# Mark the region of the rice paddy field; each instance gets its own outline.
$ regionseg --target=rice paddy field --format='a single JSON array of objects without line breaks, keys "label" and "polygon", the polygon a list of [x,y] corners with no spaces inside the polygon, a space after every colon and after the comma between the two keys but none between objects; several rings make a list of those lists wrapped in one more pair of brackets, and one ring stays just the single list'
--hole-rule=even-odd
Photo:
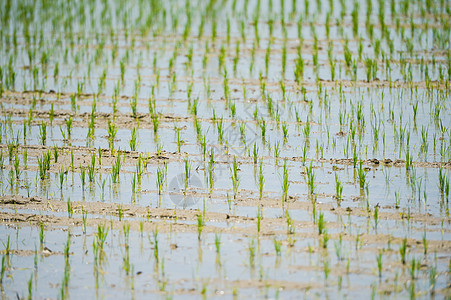
[{"label": "rice paddy field", "polygon": [[216,298],[333,298],[428,298],[449,299],[451,295],[451,231],[449,211],[451,124],[451,2],[446,0],[357,1],[351,0],[182,0],[79,0],[1,0],[0,5],[0,285],[1,299]]}]

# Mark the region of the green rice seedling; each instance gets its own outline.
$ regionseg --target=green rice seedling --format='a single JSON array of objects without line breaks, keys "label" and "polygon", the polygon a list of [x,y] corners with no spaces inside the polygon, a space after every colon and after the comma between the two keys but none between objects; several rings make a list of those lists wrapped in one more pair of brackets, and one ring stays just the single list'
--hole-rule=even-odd
[{"label": "green rice seedling", "polygon": [[40,230],[39,234],[40,246],[42,250],[43,246],[45,239],[45,232],[44,223],[40,222],[39,226]]},{"label": "green rice seedling", "polygon": [[415,280],[416,276],[416,271],[419,266],[419,265],[416,259],[414,258],[412,258],[409,270],[410,275],[412,280]]},{"label": "green rice seedling", "polygon": [[401,255],[401,260],[402,264],[405,264],[406,262],[407,244],[407,240],[408,239],[404,238],[401,245],[399,249],[400,257]]},{"label": "green rice seedling", "polygon": [[70,218],[72,218],[74,210],[73,207],[72,203],[70,199],[70,196],[67,200],[67,204],[68,216]]},{"label": "green rice seedling", "polygon": [[6,242],[7,243],[2,242],[2,243],[4,247],[4,252],[7,257],[11,254],[11,244],[10,237],[9,234]]},{"label": "green rice seedling", "polygon": [[105,189],[106,179],[104,179],[100,182],[102,183],[97,183],[101,190],[101,201],[104,202],[105,198]]},{"label": "green rice seedling", "polygon": [[245,147],[246,145],[246,124],[245,122],[241,122],[239,126],[240,133],[240,137],[241,141]]},{"label": "green rice seedling", "polygon": [[136,191],[137,176],[136,172],[134,173],[133,174],[131,181],[132,191],[132,195],[135,195]]},{"label": "green rice seedling", "polygon": [[82,207],[82,219],[83,229],[83,233],[86,234],[87,224],[87,213],[84,209],[84,207]]},{"label": "green rice seedling", "polygon": [[322,212],[320,212],[317,223],[318,229],[318,234],[320,235],[324,233],[325,232],[326,224],[325,219],[324,221],[324,216]]},{"label": "green rice seedling", "polygon": [[160,260],[159,257],[159,251],[158,234],[158,228],[156,228],[153,233],[153,240],[154,252],[154,256],[156,264],[157,267],[158,265]]},{"label": "green rice seedling", "polygon": [[19,180],[21,172],[23,172],[20,169],[20,161],[17,155],[17,154],[15,155],[14,166],[15,177],[18,181]]},{"label": "green rice seedling", "polygon": [[340,261],[342,260],[342,236],[340,233],[339,237],[339,241],[338,242],[334,242],[335,253],[337,257],[337,260]]},{"label": "green rice seedling", "polygon": [[285,121],[282,125],[282,129],[284,138],[284,141],[287,141],[288,133],[288,127]]},{"label": "green rice seedling", "polygon": [[184,192],[185,194],[188,189],[189,184],[191,176],[192,163],[190,162],[189,158],[185,158],[184,161],[185,176],[184,177],[184,187],[185,187]]},{"label": "green rice seedling", "polygon": [[114,119],[112,123],[109,119],[108,121],[108,137],[109,147],[112,151],[114,148],[114,143],[115,139],[118,129],[116,125]]},{"label": "green rice seedling", "polygon": [[50,111],[49,112],[49,116],[50,126],[53,126],[54,114],[55,116],[54,111],[54,103],[51,103]]},{"label": "green rice seedling", "polygon": [[55,163],[59,162],[58,161],[59,155],[59,150],[57,146],[54,146],[53,149],[53,154]]},{"label": "green rice seedling", "polygon": [[224,138],[223,122],[223,118],[221,117],[216,123],[218,134],[218,140],[221,144],[223,142]]},{"label": "green rice seedling", "polygon": [[132,117],[135,118],[137,117],[137,99],[136,90],[135,93],[131,99],[130,103],[130,107],[132,112]]},{"label": "green rice seedling", "polygon": [[327,229],[324,229],[322,236],[322,240],[321,243],[323,248],[326,249],[327,249],[328,241],[330,237],[328,233]]},{"label": "green rice seedling", "polygon": [[177,152],[181,153],[181,146],[182,142],[180,132],[181,132],[181,128],[176,128],[175,126],[174,130],[176,131],[177,141]]},{"label": "green rice seedling", "polygon": [[157,176],[156,183],[158,191],[158,194],[161,196],[164,185],[165,179],[165,175],[164,170],[159,167],[157,169]]},{"label": "green rice seedling", "polygon": [[363,168],[363,164],[361,161],[359,167],[358,171],[358,175],[360,187],[362,190],[365,186],[366,176],[366,173],[364,169]]},{"label": "green rice seedling", "polygon": [[284,159],[283,171],[282,188],[282,202],[284,203],[287,201],[288,197],[288,191],[290,183],[289,184],[288,176],[288,172],[287,159]]},{"label": "green rice seedling", "polygon": [[197,217],[197,225],[198,239],[200,242],[202,232],[205,225],[205,221],[202,215],[203,214],[198,214]]},{"label": "green rice seedling", "polygon": [[314,173],[312,162],[310,162],[310,166],[305,168],[306,170],[307,178],[308,190],[310,195],[312,195],[314,194],[316,185],[315,184],[315,171]]},{"label": "green rice seedling", "polygon": [[[98,164],[101,165],[102,165],[102,148],[101,150],[100,145],[97,152],[97,154]],[[96,155],[92,154],[94,158],[94,156]]]},{"label": "green rice seedling", "polygon": [[263,195],[263,191],[265,183],[265,180],[263,172],[263,166],[262,162],[260,162],[259,169],[258,181],[259,187],[259,199],[261,200]]},{"label": "green rice seedling", "polygon": [[398,208],[400,207],[400,200],[399,191],[395,191],[395,207]]},{"label": "green rice seedling", "polygon": [[65,177],[66,172],[62,166],[60,168],[59,175],[60,187],[60,191],[62,191]]},{"label": "green rice seedling", "polygon": [[261,225],[262,215],[261,208],[262,207],[258,206],[257,215],[257,233],[260,233]]},{"label": "green rice seedling", "polygon": [[262,140],[264,141],[266,137],[266,121],[263,119],[261,119],[259,123],[259,124],[261,131]]},{"label": "green rice seedling", "polygon": [[3,282],[3,279],[5,275],[7,266],[6,255],[2,255],[2,259],[0,275],[0,284],[4,283]]},{"label": "green rice seedling", "polygon": [[87,169],[88,179],[90,183],[94,182],[95,176],[95,154],[92,154],[91,157],[91,162],[88,166]]},{"label": "green rice seedling", "polygon": [[340,180],[337,174],[335,174],[335,183],[336,194],[335,196],[339,204],[342,199],[343,187],[343,185]]},{"label": "green rice seedling", "polygon": [[86,172],[85,167],[81,166],[80,169],[80,174],[79,174],[82,186],[82,190],[84,191],[85,185],[86,176]]},{"label": "green rice seedling", "polygon": [[73,121],[71,116],[70,115],[68,119],[66,119],[66,123],[67,137],[70,141],[71,138],[72,130],[72,125]]},{"label": "green rice seedling", "polygon": [[39,136],[41,143],[41,145],[46,145],[47,135],[47,125],[43,122],[42,122],[39,127]]},{"label": "green rice seedling", "polygon": [[136,132],[136,128],[132,128],[131,133],[131,137],[129,143],[131,152],[132,151],[136,151],[137,139]]},{"label": "green rice seedling", "polygon": [[113,183],[115,183],[119,181],[119,176],[121,165],[120,153],[119,151],[117,157],[116,155],[116,159],[114,162],[112,166],[111,173],[111,178]]},{"label": "green rice seedling", "polygon": [[359,161],[358,156],[358,154],[356,146],[354,144],[353,149],[353,164],[354,170],[357,166],[357,162]]},{"label": "green rice seedling", "polygon": [[439,182],[438,186],[439,188],[440,194],[443,195],[447,192],[447,189],[449,192],[449,179],[442,166],[439,167],[439,172],[438,176]]},{"label": "green rice seedling", "polygon": [[[435,295],[435,289],[437,277],[438,277],[437,272],[437,268],[434,266],[430,268],[429,275],[429,279],[430,285],[429,283],[430,289],[430,293],[431,295]],[[2,261],[3,263],[3,260]],[[2,269],[3,271],[3,268]]]},{"label": "green rice seedling", "polygon": [[12,162],[14,157],[16,146],[13,142],[9,142],[7,143],[8,151],[9,161]]},{"label": "green rice seedling", "polygon": [[330,273],[330,265],[328,260],[326,259],[324,259],[323,264],[324,273],[325,279],[326,284]]},{"label": "green rice seedling", "polygon": [[257,164],[258,155],[259,149],[256,143],[254,143],[253,150],[253,160],[254,164]]},{"label": "green rice seedling", "polygon": [[34,297],[32,296],[33,278],[33,272],[30,276],[30,278],[28,282],[28,298],[26,299],[30,300]]},{"label": "green rice seedling", "polygon": [[210,157],[208,165],[207,174],[207,182],[210,195],[213,191],[214,187],[215,176],[214,172],[215,168],[214,150],[215,149],[211,148],[210,153]]},{"label": "green rice seedling", "polygon": [[229,211],[231,211],[232,201],[230,197],[229,198],[229,193],[227,193],[226,196],[227,203],[228,205]]},{"label": "green rice seedling", "polygon": [[303,146],[302,162],[305,167],[305,163],[307,158],[307,154],[309,149],[309,145],[308,141],[304,143]]},{"label": "green rice seedling", "polygon": [[221,242],[221,234],[217,234],[216,232],[215,237],[215,245],[216,251],[219,255],[220,252]]},{"label": "green rice seedling", "polygon": [[378,217],[379,213],[379,209],[377,205],[374,208],[374,217],[375,229],[377,233]]},{"label": "green rice seedling", "polygon": [[281,255],[281,246],[282,242],[277,240],[274,237],[273,242],[276,254],[276,256],[280,257]]},{"label": "green rice seedling", "polygon": [[254,239],[251,239],[248,246],[249,256],[249,265],[251,269],[253,269],[255,265],[255,258],[256,250],[255,243]]},{"label": "green rice seedling", "polygon": [[286,215],[287,229],[287,235],[291,235],[295,233],[295,229],[294,222],[290,215],[288,210],[286,210],[285,217]]},{"label": "green rice seedling", "polygon": [[238,192],[240,181],[240,179],[238,175],[238,163],[235,155],[233,160],[232,167],[233,168],[230,168],[231,177],[232,181],[232,187],[234,194],[234,195],[235,200]]},{"label": "green rice seedling", "polygon": [[274,154],[275,158],[276,158],[280,157],[280,141],[278,141],[274,143]]},{"label": "green rice seedling", "polygon": [[382,254],[383,254],[382,251],[379,251],[379,252],[376,256],[378,272],[379,276],[380,279],[382,275],[382,265],[383,267]]},{"label": "green rice seedling", "polygon": [[47,177],[48,173],[47,173],[50,169],[50,153],[48,150],[47,152],[42,155],[42,156],[38,158],[39,176],[41,180],[43,180]]},{"label": "green rice seedling", "polygon": [[[4,159],[3,152],[4,151],[0,150],[0,169],[3,169],[4,165]],[[1,137],[1,133],[0,135]]]},{"label": "green rice seedling", "polygon": [[424,255],[426,256],[427,255],[428,245],[428,241],[426,237],[426,228],[425,228],[422,239],[424,251]]}]

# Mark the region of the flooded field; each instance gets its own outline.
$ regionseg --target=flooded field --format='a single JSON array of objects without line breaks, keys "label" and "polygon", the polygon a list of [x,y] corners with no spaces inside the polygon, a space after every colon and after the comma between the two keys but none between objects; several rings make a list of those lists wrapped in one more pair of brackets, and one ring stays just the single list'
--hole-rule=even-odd
[{"label": "flooded field", "polygon": [[18,1],[0,0],[0,248],[1,264],[0,283],[2,299],[215,298],[451,298],[451,230],[449,212],[449,192],[451,161],[451,49],[451,5],[450,1],[250,0],[171,1],[149,0]]}]

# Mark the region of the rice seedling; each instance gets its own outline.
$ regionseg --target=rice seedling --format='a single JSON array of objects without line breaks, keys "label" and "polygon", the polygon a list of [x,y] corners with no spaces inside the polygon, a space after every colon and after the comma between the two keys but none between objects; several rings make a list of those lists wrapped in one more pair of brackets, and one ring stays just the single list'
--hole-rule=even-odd
[{"label": "rice seedling", "polygon": [[410,275],[412,280],[415,280],[416,278],[416,271],[419,265],[418,264],[417,260],[414,258],[412,258],[409,270]]},{"label": "rice seedling", "polygon": [[401,260],[402,264],[405,264],[406,262],[407,246],[407,240],[408,239],[404,238],[401,245],[399,249],[400,257],[401,255]]},{"label": "rice seedling", "polygon": [[6,255],[2,255],[2,259],[0,275],[0,284],[3,284],[3,279],[5,275],[7,266],[6,257]]},{"label": "rice seedling", "polygon": [[315,181],[315,171],[314,173],[312,162],[311,162],[309,167],[307,167],[305,168],[307,176],[307,181],[309,194],[312,195],[315,193],[315,186],[316,188]]},{"label": "rice seedling", "polygon": [[47,135],[47,125],[43,122],[42,122],[39,127],[39,138],[41,142],[41,145],[46,145]]},{"label": "rice seedling", "polygon": [[165,181],[165,174],[164,170],[159,167],[157,169],[157,174],[156,185],[158,190],[158,194],[161,195],[162,193]]},{"label": "rice seedling", "polygon": [[427,255],[428,245],[428,241],[426,237],[426,230],[425,228],[422,239],[424,251],[424,255],[426,256]]},{"label": "rice seedling", "polygon": [[108,138],[109,146],[110,150],[114,150],[114,143],[115,139],[118,129],[116,125],[114,119],[112,123],[109,119],[108,121]]},{"label": "rice seedling", "polygon": [[95,178],[95,171],[96,173],[95,164],[95,154],[92,154],[91,157],[91,162],[87,167],[87,169],[88,179],[90,183],[94,182]]},{"label": "rice seedling", "polygon": [[276,254],[276,256],[280,257],[281,255],[281,243],[282,245],[281,241],[279,241],[274,238],[273,241]]},{"label": "rice seedling", "polygon": [[158,268],[158,265],[160,261],[159,252],[158,234],[158,228],[154,230],[153,235],[153,239],[154,253],[154,257],[156,264],[156,268]]},{"label": "rice seedling", "polygon": [[43,180],[47,178],[48,174],[47,172],[50,170],[50,153],[49,151],[45,153],[40,157],[38,159],[39,176],[41,180]]},{"label": "rice seedling", "polygon": [[335,192],[336,190],[335,196],[337,200],[338,205],[342,199],[343,187],[343,186],[337,174],[335,174]]},{"label": "rice seedling", "polygon": [[221,234],[217,234],[216,232],[215,237],[215,245],[216,253],[220,254],[218,253],[220,253],[221,241]]},{"label": "rice seedling", "polygon": [[67,200],[67,204],[68,216],[70,218],[72,218],[74,210],[73,207],[72,203],[70,199],[70,196]]},{"label": "rice seedling", "polygon": [[251,239],[248,245],[249,259],[249,265],[251,269],[253,269],[255,265],[255,258],[256,252],[255,243],[254,239]]},{"label": "rice seedling", "polygon": [[214,150],[212,147],[210,150],[210,158],[208,163],[207,176],[207,184],[209,191],[210,195],[213,191],[214,187],[215,176],[214,171],[216,167],[215,163],[214,154]]},{"label": "rice seedling", "polygon": [[382,270],[383,264],[382,257],[382,253],[380,250],[379,252],[376,256],[378,272],[379,278],[383,277],[382,276]]},{"label": "rice seedling", "polygon": [[254,143],[253,150],[253,160],[254,164],[257,164],[258,155],[259,149],[256,143]]},{"label": "rice seedling", "polygon": [[136,151],[137,142],[136,129],[137,128],[132,128],[131,133],[131,137],[129,143],[131,152],[132,151]]},{"label": "rice seedling", "polygon": [[322,212],[320,212],[317,223],[318,229],[318,234],[320,235],[324,233],[325,232],[326,224],[325,219],[324,221],[324,216]]},{"label": "rice seedling", "polygon": [[203,216],[201,215],[203,214],[198,214],[197,217],[197,228],[198,238],[199,242],[201,240],[201,236],[203,229],[205,225],[205,221]]},{"label": "rice seedling", "polygon": [[121,166],[121,162],[120,153],[119,151],[114,162],[112,166],[111,173],[111,179],[113,183],[117,183],[119,180],[119,175]]},{"label": "rice seedling", "polygon": [[358,173],[358,174],[360,189],[363,189],[365,187],[366,177],[366,173],[364,169],[363,168],[363,164],[361,161],[359,166]]},{"label": "rice seedling", "polygon": [[377,205],[374,208],[374,217],[375,229],[377,233],[378,218],[379,214],[379,209]]},{"label": "rice seedling", "polygon": [[232,182],[232,187],[234,194],[234,195],[235,200],[238,192],[240,182],[240,178],[238,175],[238,163],[235,155],[234,157],[231,169],[230,170]]},{"label": "rice seedling", "polygon": [[257,233],[260,233],[261,225],[262,215],[261,208],[262,207],[258,206],[257,215]]},{"label": "rice seedling", "polygon": [[188,188],[191,177],[192,164],[189,158],[185,158],[184,161],[185,172],[184,175],[184,192],[185,194],[188,190]]},{"label": "rice seedling", "polygon": [[82,207],[82,219],[83,229],[83,233],[86,234],[87,224],[87,213],[84,209],[84,207]]},{"label": "rice seedling", "polygon": [[82,186],[82,190],[84,191],[86,179],[86,172],[85,167],[81,166],[80,167],[80,174],[79,174]]},{"label": "rice seedling", "polygon": [[6,242],[7,243],[2,242],[2,243],[4,247],[4,253],[8,258],[11,253],[11,245],[10,236],[8,235]]},{"label": "rice seedling", "polygon": [[265,183],[265,180],[263,172],[263,164],[264,163],[260,162],[259,167],[258,183],[259,191],[259,199],[261,200],[263,196],[263,191]]},{"label": "rice seedling", "polygon": [[282,203],[284,203],[287,201],[288,197],[288,191],[290,184],[288,178],[288,170],[287,161],[285,158],[283,168],[282,191]]},{"label": "rice seedling", "polygon": [[[438,277],[437,272],[437,268],[434,266],[430,268],[429,275],[429,279],[430,293],[431,295],[435,295],[435,290],[437,278]],[[3,260],[2,261],[3,263]],[[3,271],[3,268],[2,269]]]}]

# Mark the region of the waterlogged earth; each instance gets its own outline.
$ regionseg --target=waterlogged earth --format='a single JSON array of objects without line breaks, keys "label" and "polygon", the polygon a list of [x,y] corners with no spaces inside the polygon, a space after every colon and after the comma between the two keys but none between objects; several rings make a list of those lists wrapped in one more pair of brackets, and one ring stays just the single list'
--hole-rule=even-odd
[{"label": "waterlogged earth", "polygon": [[0,1],[0,188],[1,299],[158,298],[447,298],[451,297],[451,230],[449,212],[449,189],[451,162],[450,98],[451,60],[451,5],[449,1],[285,1],[281,0],[163,1],[62,1]]}]

